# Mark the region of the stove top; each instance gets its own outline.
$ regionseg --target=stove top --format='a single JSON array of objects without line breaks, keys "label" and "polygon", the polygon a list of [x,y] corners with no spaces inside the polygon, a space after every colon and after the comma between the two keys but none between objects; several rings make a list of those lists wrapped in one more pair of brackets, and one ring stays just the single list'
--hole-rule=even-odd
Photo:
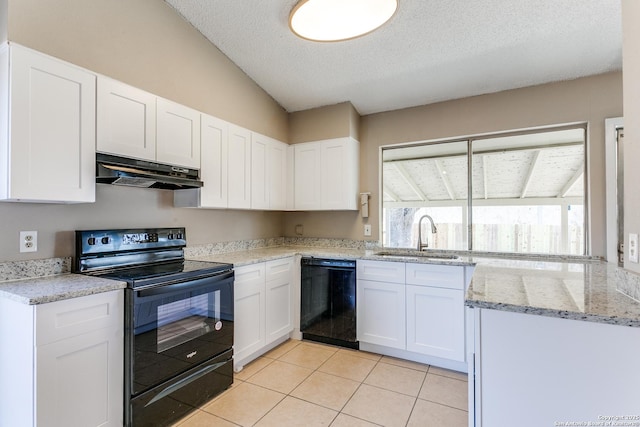
[{"label": "stove top", "polygon": [[149,228],[105,230],[76,230],[76,259],[73,271],[97,276],[125,281],[133,288],[152,285],[186,281],[203,277],[210,277],[233,269],[233,264],[185,260],[183,249],[186,245],[186,231],[183,226],[173,228]]}]

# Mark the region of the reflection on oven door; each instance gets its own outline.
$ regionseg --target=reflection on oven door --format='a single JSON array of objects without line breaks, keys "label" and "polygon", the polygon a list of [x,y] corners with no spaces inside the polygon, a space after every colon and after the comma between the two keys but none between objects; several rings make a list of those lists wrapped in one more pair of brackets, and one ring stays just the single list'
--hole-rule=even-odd
[{"label": "reflection on oven door", "polygon": [[188,369],[232,348],[233,342],[233,303],[232,280],[224,286],[204,291],[187,291],[134,298],[133,341],[133,361],[132,394],[136,395]]}]

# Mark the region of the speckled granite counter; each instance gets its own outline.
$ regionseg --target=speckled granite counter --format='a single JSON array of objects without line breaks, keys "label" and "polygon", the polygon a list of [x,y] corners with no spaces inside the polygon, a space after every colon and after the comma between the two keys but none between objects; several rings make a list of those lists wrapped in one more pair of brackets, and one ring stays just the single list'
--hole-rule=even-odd
[{"label": "speckled granite counter", "polygon": [[[186,248],[185,253],[188,259],[233,263],[235,267],[298,255],[331,258],[381,260],[392,262],[422,262],[455,265],[474,265],[475,269],[466,297],[466,306],[485,308],[629,326],[640,327],[640,277],[601,261],[562,258],[552,261],[542,256],[534,260],[471,256],[467,253],[452,261],[417,258],[401,252],[404,257],[392,258],[375,255],[375,250],[357,247],[342,246],[333,241],[334,247],[287,245],[252,248],[265,242],[250,242],[240,247],[232,247],[235,251],[215,252],[229,248],[211,245],[195,248]],[[30,277],[32,273],[46,271],[42,264],[30,262],[26,264],[14,263],[10,264],[11,272],[2,279],[23,279],[0,282],[0,297],[6,297],[28,304],[37,304],[124,288],[124,283],[87,276],[68,274],[64,266],[70,264],[70,260],[63,259],[53,262],[47,260],[45,264],[55,275],[44,277]],[[61,264],[64,274],[59,274]]]},{"label": "speckled granite counter", "polygon": [[469,256],[463,253],[458,260],[450,261],[411,257],[391,258],[375,255],[375,251],[362,249],[291,246],[276,247],[199,256],[194,259],[227,262],[240,266],[296,255],[335,258],[380,260],[394,262],[422,262],[455,265],[476,265],[466,297],[466,306],[485,308],[604,323],[640,327],[640,302],[630,296],[640,298],[639,289],[640,278],[605,262],[590,259],[585,261],[569,258],[550,261],[543,256],[533,260]]},{"label": "speckled granite counter", "polygon": [[466,306],[484,308],[603,323],[640,327],[640,303],[629,296],[635,287],[633,283],[629,283],[637,278],[606,262],[549,262],[516,260],[478,259],[466,297]]},{"label": "speckled granite counter", "polygon": [[78,297],[120,289],[126,287],[126,283],[117,281],[76,274],[57,274],[57,275],[42,277],[0,282],[0,297],[8,298],[21,303],[33,305],[47,303],[65,299]]}]

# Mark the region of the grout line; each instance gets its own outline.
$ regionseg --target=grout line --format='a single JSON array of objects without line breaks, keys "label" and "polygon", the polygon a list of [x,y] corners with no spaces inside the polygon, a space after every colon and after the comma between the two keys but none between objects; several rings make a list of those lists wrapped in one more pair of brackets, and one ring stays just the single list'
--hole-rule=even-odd
[{"label": "grout line", "polygon": [[[421,399],[419,395],[426,382],[429,375],[435,375],[462,382],[467,381],[428,371],[432,370],[430,364],[425,371],[384,361],[381,355],[376,361],[372,358],[359,356],[358,352],[337,347],[313,342],[313,346],[320,348],[334,349],[333,354],[315,368],[311,368],[282,360],[280,359],[306,341],[299,341],[287,351],[277,357],[267,357],[268,353],[259,357],[266,357],[270,362],[244,380],[233,379],[239,383],[235,387],[245,383],[266,390],[280,394],[281,398],[276,404],[258,419],[257,423],[269,414],[288,397],[329,410],[336,412],[329,426],[334,423],[340,414],[379,426],[380,424],[348,414],[343,411],[365,383],[379,364],[390,365],[399,368],[409,369],[424,375],[420,388],[416,397],[411,395],[370,384],[366,384],[367,386],[409,397],[414,399],[405,427],[410,421],[415,409],[418,400],[426,401],[462,412],[469,412],[459,408],[426,399]],[[356,382],[357,386],[339,410],[295,396],[291,394],[296,390],[316,372],[324,375]],[[251,383],[248,380],[272,364],[276,360],[292,366],[309,369],[311,372],[303,379],[288,393],[283,393],[258,384]],[[320,370],[326,363],[338,354],[349,355],[374,362],[373,366],[361,381]],[[210,414],[236,425],[236,423],[202,409],[205,406],[219,399],[233,389],[229,389],[201,406],[190,416],[181,421],[176,427],[188,426],[188,420],[200,411]]]}]

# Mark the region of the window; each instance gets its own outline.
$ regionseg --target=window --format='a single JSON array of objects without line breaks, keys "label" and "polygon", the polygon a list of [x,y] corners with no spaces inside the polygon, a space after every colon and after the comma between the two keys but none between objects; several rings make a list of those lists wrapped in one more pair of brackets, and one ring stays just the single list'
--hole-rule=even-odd
[{"label": "window", "polygon": [[[586,125],[473,137],[461,140],[387,147],[382,150],[383,173],[382,242],[385,247],[417,248],[419,238],[428,248],[450,250],[473,250],[487,252],[566,254],[584,254],[586,250],[585,183],[585,145]],[[436,233],[432,233],[430,218],[435,223]],[[417,227],[423,217],[421,230]]]}]

